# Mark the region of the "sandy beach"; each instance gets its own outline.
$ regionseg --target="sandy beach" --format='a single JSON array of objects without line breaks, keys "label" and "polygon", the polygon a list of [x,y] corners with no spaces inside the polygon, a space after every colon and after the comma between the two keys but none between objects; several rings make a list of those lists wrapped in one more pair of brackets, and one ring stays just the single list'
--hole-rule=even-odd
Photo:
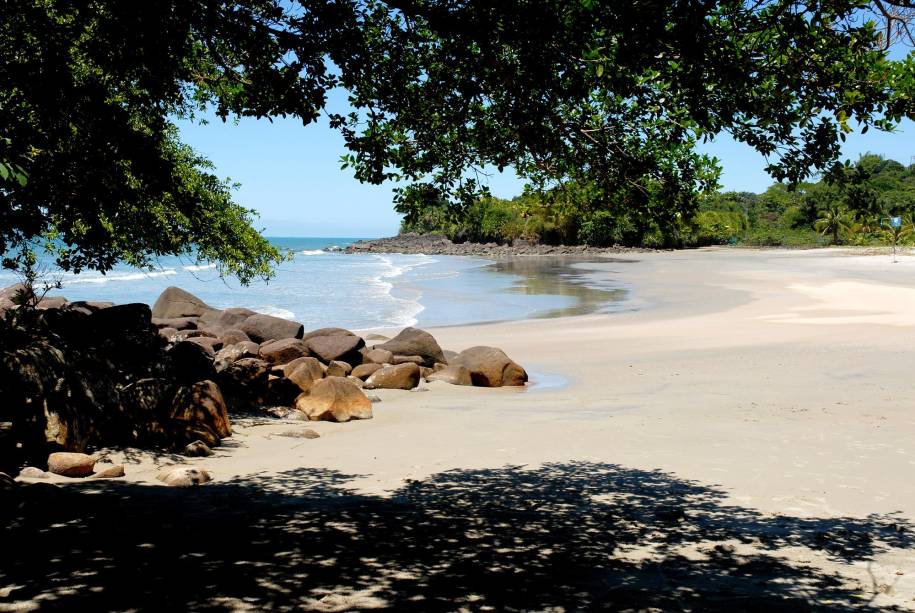
[{"label": "sandy beach", "polygon": [[[835,250],[796,251],[707,250],[621,255],[620,260],[576,265],[590,276],[612,275],[630,290],[626,311],[610,314],[431,329],[443,347],[457,351],[476,344],[501,347],[532,374],[528,389],[482,389],[423,383],[427,391],[378,390],[373,419],[342,424],[258,419],[237,420],[234,435],[213,457],[196,460],[137,452],[107,451],[108,460],[127,464],[126,481],[67,482],[61,493],[47,493],[53,513],[19,520],[10,550],[23,552],[0,587],[0,610],[295,610],[608,610],[849,610],[876,606],[915,609],[915,260]],[[199,465],[213,472],[215,482],[191,491],[165,489],[154,480],[160,466],[178,462]],[[322,435],[313,440],[288,436],[307,427]]]}]

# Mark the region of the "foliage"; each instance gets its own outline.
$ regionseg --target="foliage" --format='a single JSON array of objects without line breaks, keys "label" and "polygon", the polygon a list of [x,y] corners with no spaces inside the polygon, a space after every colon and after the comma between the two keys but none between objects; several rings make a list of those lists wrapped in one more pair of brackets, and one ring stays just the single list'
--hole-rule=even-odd
[{"label": "foliage", "polygon": [[[419,202],[465,208],[487,196],[479,172],[511,166],[539,192],[561,199],[564,184],[580,185],[593,193],[586,203],[616,203],[620,219],[628,217],[639,240],[677,242],[681,217],[690,217],[717,181],[716,161],[695,153],[694,142],[725,132],[772,158],[771,175],[792,183],[835,164],[841,140],[851,127],[889,129],[913,113],[914,59],[890,60],[885,31],[861,0],[665,3],[650,1],[513,0],[506,2],[415,0],[247,0],[214,4],[197,0],[131,4],[112,0],[8,0],[0,33],[0,252],[44,237],[53,239],[62,268],[107,270],[118,260],[146,266],[159,254],[184,253],[216,261],[243,280],[267,275],[281,256],[252,229],[253,215],[231,199],[231,185],[216,178],[206,161],[179,142],[172,120],[212,108],[220,118],[294,116],[307,125],[325,113],[350,149],[343,162],[359,180],[377,183],[392,179],[424,183],[437,197],[417,200],[407,187],[398,193],[397,207],[412,208]],[[554,233],[569,241],[593,211],[551,206],[555,211],[527,214],[511,233]],[[327,94],[341,88],[347,92],[351,112],[326,113]]]}]

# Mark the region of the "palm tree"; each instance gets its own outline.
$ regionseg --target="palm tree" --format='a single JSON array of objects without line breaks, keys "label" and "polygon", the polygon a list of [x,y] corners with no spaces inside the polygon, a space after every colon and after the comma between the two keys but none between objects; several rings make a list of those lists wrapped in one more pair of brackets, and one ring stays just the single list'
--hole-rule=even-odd
[{"label": "palm tree", "polygon": [[850,233],[854,226],[854,222],[850,214],[837,204],[831,204],[819,212],[821,216],[815,223],[815,229],[823,236],[831,235],[833,244],[838,244],[840,235]]},{"label": "palm tree", "polygon": [[903,223],[893,224],[891,220],[884,220],[881,234],[887,241],[891,243],[893,251],[893,263],[897,262],[896,256],[898,243],[911,235],[915,229],[915,223],[911,217]]}]

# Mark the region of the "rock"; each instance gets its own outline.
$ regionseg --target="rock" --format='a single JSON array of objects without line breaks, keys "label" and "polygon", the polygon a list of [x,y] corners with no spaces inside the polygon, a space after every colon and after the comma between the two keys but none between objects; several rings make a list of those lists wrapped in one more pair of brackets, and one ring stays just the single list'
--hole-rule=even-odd
[{"label": "rock", "polygon": [[257,357],[259,353],[259,346],[255,343],[248,341],[243,341],[236,344],[225,346],[216,353],[213,362],[216,372],[221,372],[231,364],[240,359],[247,357]]},{"label": "rock", "polygon": [[191,457],[205,457],[213,455],[213,451],[203,442],[199,440],[196,440],[185,447],[182,453],[186,456]]},{"label": "rock", "polygon": [[417,386],[420,379],[420,367],[414,363],[410,362],[405,364],[386,366],[381,368],[370,375],[365,382],[366,389],[401,389],[408,390]]},{"label": "rock", "polygon": [[174,328],[167,327],[159,329],[159,334],[165,341],[170,342],[176,341],[178,339],[179,331]]},{"label": "rock", "polygon": [[36,467],[28,466],[22,469],[19,474],[19,477],[25,478],[40,479],[47,479],[50,475],[46,472]]},{"label": "rock", "polygon": [[308,391],[302,393],[295,401],[295,408],[305,414],[312,420],[319,420],[344,422],[354,419],[367,419],[372,417],[371,403],[362,391],[351,382],[343,378],[337,377],[330,377],[316,381]]},{"label": "rock", "polygon": [[28,287],[22,283],[17,283],[0,289],[0,313],[13,308],[17,308],[21,304],[23,300],[28,299],[29,295]]},{"label": "rock", "polygon": [[95,479],[114,478],[125,477],[125,467],[120,464],[108,466],[95,473],[91,478]]},{"label": "rock", "polygon": [[198,318],[196,317],[159,318],[155,317],[151,317],[151,323],[160,329],[165,328],[173,328],[180,331],[192,330],[196,330]]},{"label": "rock", "polygon": [[364,341],[361,337],[342,335],[336,336],[316,336],[309,339],[307,343],[312,355],[327,363],[337,360],[346,362],[350,364],[359,364],[363,361],[359,351],[364,345]]},{"label": "rock", "polygon": [[357,336],[352,332],[346,329],[331,327],[324,328],[313,330],[303,335],[302,339],[307,341],[312,338],[322,336]]},{"label": "rock", "polygon": [[351,375],[364,381],[366,379],[372,374],[383,367],[382,364],[369,363],[357,366],[352,370]]},{"label": "rock", "polygon": [[504,352],[497,348],[482,346],[477,346],[465,350],[449,361],[450,366],[465,366],[470,372],[473,385],[485,387],[514,386],[523,386],[529,378],[526,371],[519,365],[510,359]]},{"label": "rock", "polygon": [[238,328],[254,341],[261,343],[271,339],[301,338],[304,331],[302,323],[262,314],[256,314],[247,318]]},{"label": "rock", "polygon": [[445,362],[446,360],[440,347],[432,335],[420,329],[409,327],[403,330],[392,339],[375,347],[390,351],[395,355],[409,356],[416,355],[423,357],[423,365],[431,367],[436,362]]},{"label": "rock", "polygon": [[114,306],[114,302],[104,301],[72,301],[67,306],[68,309],[75,310],[86,314],[90,314],[100,310]]},{"label": "rock", "polygon": [[275,364],[285,364],[301,357],[305,357],[309,355],[309,347],[301,340],[293,338],[285,338],[261,347],[259,352],[261,358]]},{"label": "rock", "polygon": [[254,311],[246,308],[237,307],[233,307],[222,310],[216,310],[203,314],[199,320],[204,323],[213,327],[221,327],[227,329],[236,329],[250,317],[259,314]]},{"label": "rock", "polygon": [[447,368],[447,364],[439,362],[436,362],[433,366],[433,371],[436,372],[440,371],[446,368]]},{"label": "rock", "polygon": [[363,380],[356,377],[350,376],[346,376],[345,378],[349,381],[350,381],[359,388],[362,389],[364,386],[364,382]]},{"label": "rock", "polygon": [[219,387],[213,380],[199,381],[188,388],[181,388],[176,395],[172,405],[171,418],[192,424],[202,424],[211,430],[220,438],[225,438],[231,436],[232,432],[226,404]]},{"label": "rock", "polygon": [[272,377],[268,379],[267,395],[266,399],[268,404],[287,407],[292,405],[297,397],[305,390],[296,382],[288,378],[282,377]]},{"label": "rock", "polygon": [[451,360],[456,357],[459,353],[451,350],[443,350],[443,353],[446,359],[444,363],[447,364]]},{"label": "rock", "polygon": [[171,362],[171,369],[178,381],[182,383],[191,383],[202,380],[213,379],[216,374],[213,363],[213,357],[206,348],[197,343],[188,341],[179,341],[168,350],[167,354]]},{"label": "rock", "polygon": [[241,358],[226,367],[218,376],[218,382],[228,404],[233,411],[240,411],[249,410],[264,403],[267,397],[269,380],[270,363],[258,358]]},{"label": "rock", "polygon": [[306,363],[311,371],[313,380],[320,379],[325,375],[326,367],[316,358],[310,356],[298,358],[281,366],[281,370],[284,376],[287,376],[301,365]]},{"label": "rock", "polygon": [[384,349],[374,348],[363,351],[363,364],[393,364],[393,353]]},{"label": "rock", "polygon": [[220,337],[224,346],[232,345],[244,342],[251,342],[251,339],[242,331],[235,328],[231,328],[222,333]]},{"label": "rock", "polygon": [[51,453],[48,459],[48,471],[54,474],[71,477],[84,477],[92,474],[96,461],[93,457],[83,453],[65,452]]},{"label": "rock", "polygon": [[396,365],[400,364],[409,363],[414,363],[421,366],[426,362],[422,356],[414,355],[409,356],[401,355],[393,355],[390,364]]},{"label": "rock", "polygon": [[211,475],[205,470],[198,467],[191,466],[187,467],[169,467],[160,472],[157,478],[166,485],[172,487],[190,487],[200,485],[212,480]]},{"label": "rock", "polygon": [[316,358],[307,357],[309,358],[300,358],[294,368],[284,370],[285,375],[288,380],[296,384],[301,392],[305,392],[311,388],[315,381],[321,380],[324,376],[323,368]]},{"label": "rock", "polygon": [[40,300],[36,306],[36,309],[40,310],[57,309],[61,309],[68,305],[69,301],[65,297],[59,296],[46,296]]},{"label": "rock", "polygon": [[9,475],[0,471],[0,492],[7,490],[11,490],[18,487],[19,484]]},{"label": "rock", "polygon": [[421,378],[426,379],[436,371],[432,368],[426,367],[422,367],[421,365],[420,370]]},{"label": "rock", "polygon": [[325,372],[325,376],[336,376],[345,377],[349,375],[353,368],[350,364],[342,361],[334,360],[329,363]]},{"label": "rock", "polygon": [[430,382],[435,381],[443,381],[450,384],[455,385],[471,386],[473,383],[470,370],[466,367],[461,365],[449,365],[444,368],[426,376],[426,380]]},{"label": "rock", "polygon": [[172,286],[162,292],[156,301],[152,309],[152,315],[158,319],[167,319],[183,317],[198,317],[215,310],[200,299],[188,292],[179,288]]},{"label": "rock", "polygon": [[187,338],[185,342],[193,343],[203,348],[209,355],[214,356],[217,350],[221,349],[223,343],[218,339],[213,337],[203,336],[193,336],[195,337]]}]

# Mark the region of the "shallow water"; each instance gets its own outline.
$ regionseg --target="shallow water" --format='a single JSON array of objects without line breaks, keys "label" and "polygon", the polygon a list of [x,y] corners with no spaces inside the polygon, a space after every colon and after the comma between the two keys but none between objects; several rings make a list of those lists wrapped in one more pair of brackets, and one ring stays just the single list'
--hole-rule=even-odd
[{"label": "shallow water", "polygon": [[[412,254],[344,254],[328,248],[344,247],[357,238],[271,238],[272,243],[295,254],[294,259],[281,265],[271,282],[255,282],[245,288],[233,279],[222,279],[213,266],[173,257],[161,258],[154,270],[147,271],[121,266],[105,275],[93,272],[76,275],[51,272],[51,277],[59,279],[64,286],[49,295],[62,295],[71,300],[108,300],[116,303],[141,302],[152,304],[165,288],[174,284],[189,291],[215,307],[243,306],[256,311],[301,321],[308,329],[331,325],[357,329],[414,325],[433,326],[565,316],[617,310],[625,306],[629,290],[610,275],[589,273],[587,260],[552,257],[519,257],[498,261],[467,257]],[[8,271],[1,271],[0,286],[12,284],[18,279]]]}]

